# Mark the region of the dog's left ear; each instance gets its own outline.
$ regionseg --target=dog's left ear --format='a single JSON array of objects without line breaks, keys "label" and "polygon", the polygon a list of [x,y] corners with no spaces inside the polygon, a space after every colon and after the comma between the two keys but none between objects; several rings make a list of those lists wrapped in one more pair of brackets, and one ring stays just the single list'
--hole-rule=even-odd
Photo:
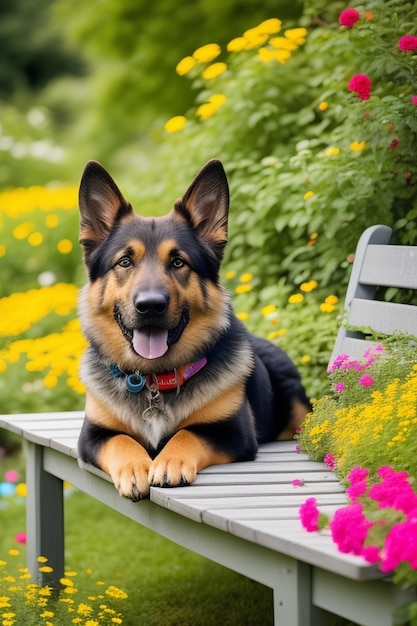
[{"label": "dog's left ear", "polygon": [[229,191],[227,179],[221,161],[214,159],[208,162],[199,172],[182,198],[176,202],[174,209],[184,216],[198,235],[207,242],[220,262],[222,258],[224,248],[227,242],[227,227],[229,203]]}]

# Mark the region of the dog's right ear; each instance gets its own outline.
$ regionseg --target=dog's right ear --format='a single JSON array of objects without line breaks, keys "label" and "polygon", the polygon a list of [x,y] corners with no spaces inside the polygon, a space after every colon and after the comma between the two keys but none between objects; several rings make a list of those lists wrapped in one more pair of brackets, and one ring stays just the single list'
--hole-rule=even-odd
[{"label": "dog's right ear", "polygon": [[79,190],[80,224],[80,242],[84,251],[84,260],[87,261],[92,251],[107,238],[115,224],[127,215],[133,213],[131,204],[126,201],[113,179],[101,164],[96,161],[89,161],[84,170]]}]

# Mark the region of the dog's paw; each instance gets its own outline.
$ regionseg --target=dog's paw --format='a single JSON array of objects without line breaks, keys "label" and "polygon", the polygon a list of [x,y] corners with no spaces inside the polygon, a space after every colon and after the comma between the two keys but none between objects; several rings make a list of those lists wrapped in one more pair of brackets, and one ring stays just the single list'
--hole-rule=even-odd
[{"label": "dog's paw", "polygon": [[135,502],[143,499],[149,497],[149,480],[148,476],[151,463],[150,458],[149,461],[143,461],[135,463],[129,462],[119,469],[115,475],[111,475],[116,488],[121,496],[128,498]]},{"label": "dog's paw", "polygon": [[153,461],[149,471],[149,484],[153,486],[168,486],[172,487],[191,484],[195,479],[197,472],[196,466],[191,462],[184,459],[161,454]]}]

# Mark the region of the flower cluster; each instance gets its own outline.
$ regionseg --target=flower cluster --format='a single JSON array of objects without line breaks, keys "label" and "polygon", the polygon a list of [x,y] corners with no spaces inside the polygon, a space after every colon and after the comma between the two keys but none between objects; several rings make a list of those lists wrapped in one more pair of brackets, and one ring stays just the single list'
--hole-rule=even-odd
[{"label": "flower cluster", "polygon": [[[19,563],[20,550],[12,549],[8,553],[10,561],[0,560],[0,614],[2,626],[18,626],[22,624],[42,624],[46,626],[57,626],[61,624],[82,624],[86,626],[111,626],[123,624],[123,615],[116,607],[118,602],[127,598],[127,594],[121,589],[113,585],[106,587],[104,582],[99,580],[93,593],[90,592],[91,584],[85,586],[85,597],[77,599],[82,595],[74,581],[78,572],[66,571],[64,576],[60,580],[60,593],[59,598],[54,594],[52,588],[47,585],[40,585],[32,581],[28,569]],[[53,568],[49,565],[47,557],[41,556],[37,558],[39,564],[38,571],[46,576],[53,572]],[[89,568],[86,573],[89,578],[92,572]]]},{"label": "flower cluster", "polygon": [[[200,75],[210,88],[213,81],[227,72],[231,72],[237,55],[241,55],[256,50],[257,58],[266,65],[274,61],[284,65],[293,52],[305,43],[307,32],[305,28],[294,28],[285,30],[282,36],[277,36],[282,27],[282,22],[276,18],[271,18],[263,21],[258,25],[245,31],[241,36],[233,38],[226,46],[226,53],[230,56],[224,61],[219,61],[218,57],[222,54],[222,48],[216,43],[209,43],[198,48],[192,54],[181,59],[176,67],[176,72],[181,76],[187,75],[192,78]],[[212,117],[227,101],[227,96],[223,93],[212,93],[207,100],[199,105],[196,110],[196,117],[203,121]],[[164,128],[169,133],[174,133],[183,129],[187,122],[187,117],[183,115],[175,115],[165,123]]]},{"label": "flower cluster", "polygon": [[[373,563],[379,562],[381,571],[388,573],[396,569],[403,563],[412,569],[417,571],[417,494],[413,488],[408,473],[404,471],[395,471],[391,466],[382,466],[377,472],[376,480],[369,481],[369,470],[359,467],[354,468],[348,476],[350,485],[346,493],[350,500],[348,505],[337,510],[331,520],[327,520],[332,538],[341,552],[362,556],[367,561]],[[300,507],[299,514],[302,525],[309,532],[319,531],[318,521],[321,514],[314,498],[310,498]]]}]

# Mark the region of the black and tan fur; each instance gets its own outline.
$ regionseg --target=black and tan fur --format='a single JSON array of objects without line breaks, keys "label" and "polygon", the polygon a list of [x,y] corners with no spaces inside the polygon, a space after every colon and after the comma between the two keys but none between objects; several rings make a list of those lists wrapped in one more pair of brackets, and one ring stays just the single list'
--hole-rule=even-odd
[{"label": "black and tan fur", "polygon": [[[229,295],[219,284],[218,273],[226,242],[229,196],[227,180],[221,162],[213,159],[200,171],[183,197],[177,201],[169,214],[158,219],[136,215],[106,170],[96,162],[88,162],[80,185],[80,238],[89,279],[80,296],[80,318],[89,346],[82,360],[81,377],[87,388],[86,413],[79,443],[80,458],[108,472],[121,495],[136,500],[147,497],[150,485],[176,485],[192,483],[199,471],[208,465],[254,459],[259,442],[291,437],[310,407],[296,369],[286,354],[271,343],[250,335],[232,312]],[[160,392],[162,412],[144,413],[151,403],[149,384],[138,394],[126,389],[126,375],[138,373],[152,381],[152,375],[175,371],[206,357],[207,363],[180,387]],[[139,348],[133,337],[142,337],[148,335],[166,338],[162,355],[159,338],[157,357]],[[111,368],[115,365],[121,374],[116,377]]]}]

